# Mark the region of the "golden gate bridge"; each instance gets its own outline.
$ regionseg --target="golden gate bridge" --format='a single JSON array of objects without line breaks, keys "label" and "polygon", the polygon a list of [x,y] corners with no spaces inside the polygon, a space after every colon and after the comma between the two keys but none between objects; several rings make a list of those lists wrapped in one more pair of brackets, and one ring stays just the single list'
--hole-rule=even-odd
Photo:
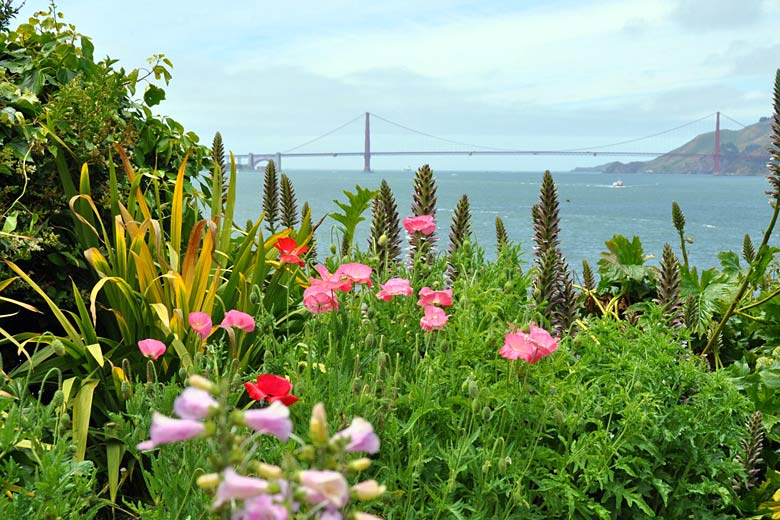
[{"label": "golden gate bridge", "polygon": [[[524,149],[498,148],[467,143],[438,136],[409,127],[372,113],[366,112],[329,131],[283,152],[236,154],[235,157],[238,168],[255,170],[265,162],[273,161],[279,169],[284,158],[363,157],[363,171],[371,172],[371,157],[388,156],[557,156],[580,156],[643,157],[676,156],[713,158],[713,174],[719,174],[722,154],[720,139],[721,129],[721,116],[744,128],[745,125],[720,112],[716,112],[673,128],[636,138],[586,148],[566,149]],[[668,151],[641,151],[637,150],[625,151],[607,150],[607,148],[636,143],[668,134],[710,118],[715,115],[714,142],[712,152],[702,152],[692,153]],[[415,134],[460,147],[453,150],[417,149],[409,150],[380,150],[372,149],[371,119],[376,119]],[[364,119],[363,144],[362,150],[326,151],[299,151],[335,133],[361,119]]]}]

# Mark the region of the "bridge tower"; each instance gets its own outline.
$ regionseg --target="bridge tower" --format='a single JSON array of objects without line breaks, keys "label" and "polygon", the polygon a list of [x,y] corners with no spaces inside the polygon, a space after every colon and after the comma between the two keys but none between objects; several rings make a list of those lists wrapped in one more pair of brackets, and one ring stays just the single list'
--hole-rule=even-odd
[{"label": "bridge tower", "polygon": [[714,145],[714,154],[713,175],[720,175],[720,114],[719,110],[716,114],[715,144]]},{"label": "bridge tower", "polygon": [[364,172],[371,172],[371,168],[370,161],[371,157],[370,142],[370,113],[366,111],[365,116],[365,125],[364,148]]}]

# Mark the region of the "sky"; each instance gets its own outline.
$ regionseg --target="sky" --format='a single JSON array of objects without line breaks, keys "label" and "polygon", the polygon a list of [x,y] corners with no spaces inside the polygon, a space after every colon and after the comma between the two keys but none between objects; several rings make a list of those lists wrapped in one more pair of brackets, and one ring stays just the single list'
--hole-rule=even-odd
[{"label": "sky", "polygon": [[[356,122],[300,151],[362,151],[363,113],[369,112],[413,129],[454,141],[501,149],[564,149],[587,148],[657,133],[720,111],[746,125],[771,114],[771,95],[775,72],[780,65],[779,0],[349,0],[241,1],[161,0],[61,0],[57,7],[80,32],[93,38],[96,57],[111,56],[127,69],[142,68],[150,55],[164,53],[175,65],[165,101],[154,108],[196,132],[207,145],[219,130],[227,148],[237,154],[286,151],[356,118]],[[530,157],[435,157],[373,158],[375,169],[407,168],[428,162],[436,169],[481,170],[566,169],[608,162],[613,158]],[[376,118],[372,119],[373,150],[456,149],[465,148],[413,134]],[[285,159],[284,168],[362,168],[362,158]],[[667,141],[644,141],[642,151],[666,151],[700,132],[714,129],[714,118],[685,128],[692,133],[666,135]],[[50,5],[44,0],[27,0],[17,22]]]}]

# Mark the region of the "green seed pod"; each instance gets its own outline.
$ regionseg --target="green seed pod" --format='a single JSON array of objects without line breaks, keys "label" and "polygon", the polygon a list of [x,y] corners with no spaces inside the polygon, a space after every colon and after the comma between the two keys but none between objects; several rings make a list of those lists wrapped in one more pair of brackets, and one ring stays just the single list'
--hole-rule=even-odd
[{"label": "green seed pod", "polygon": [[468,382],[468,393],[470,397],[470,398],[475,399],[477,398],[479,391],[479,389],[477,383],[473,379],[469,379]]},{"label": "green seed pod", "polygon": [[124,358],[121,364],[122,370],[126,380],[131,381],[132,381],[132,374],[130,361],[126,358]]},{"label": "green seed pod", "polygon": [[489,406],[485,406],[482,411],[482,420],[485,422],[489,422],[492,416],[492,411],[490,407]]},{"label": "green seed pod", "polygon": [[54,394],[51,401],[51,406],[55,408],[59,408],[63,404],[64,400],[64,394],[61,390],[57,390]]},{"label": "green seed pod", "polygon": [[123,400],[128,400],[130,397],[130,392],[131,388],[130,385],[127,380],[123,380],[120,385],[120,389],[121,395]]},{"label": "green seed pod", "polygon": [[55,354],[60,357],[65,355],[66,353],[65,345],[63,343],[59,338],[55,338],[52,342],[51,346]]}]

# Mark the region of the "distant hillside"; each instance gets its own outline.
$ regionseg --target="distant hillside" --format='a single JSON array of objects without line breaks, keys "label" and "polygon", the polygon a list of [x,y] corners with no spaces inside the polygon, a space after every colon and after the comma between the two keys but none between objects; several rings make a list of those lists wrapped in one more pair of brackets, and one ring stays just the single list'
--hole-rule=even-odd
[{"label": "distant hillside", "polygon": [[[766,173],[766,165],[770,157],[767,150],[770,146],[771,118],[761,118],[761,120],[740,130],[720,130],[721,175],[762,175]],[[715,131],[698,136],[682,146],[665,155],[660,156],[652,160],[623,163],[617,161],[593,167],[578,167],[572,171],[577,172],[638,173],[672,173],[713,174],[713,156],[690,156],[674,154],[712,154],[714,149]]]}]

